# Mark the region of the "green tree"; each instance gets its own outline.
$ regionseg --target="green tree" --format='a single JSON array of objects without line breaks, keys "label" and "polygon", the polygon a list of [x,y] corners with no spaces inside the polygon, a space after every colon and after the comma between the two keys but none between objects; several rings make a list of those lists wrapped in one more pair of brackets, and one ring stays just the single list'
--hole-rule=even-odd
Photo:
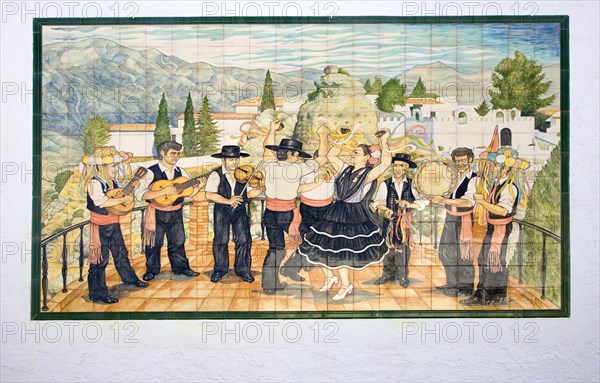
[{"label": "green tree", "polygon": [[437,98],[438,96],[437,94],[433,93],[428,93],[425,86],[424,82],[423,82],[421,77],[419,77],[418,81],[410,96],[412,98]]},{"label": "green tree", "polygon": [[166,141],[171,140],[171,134],[169,126],[168,113],[168,108],[166,99],[164,93],[163,93],[160,101],[155,130],[154,131],[154,147],[156,150],[161,143]]},{"label": "green tree", "polygon": [[194,117],[194,109],[192,100],[190,92],[188,96],[184,113],[184,122],[182,138],[183,149],[185,156],[190,157],[196,154],[197,139],[195,122]]},{"label": "green tree", "polygon": [[489,113],[490,109],[490,108],[486,101],[484,99],[481,104],[476,108],[474,108],[474,109],[479,116],[485,116]]},{"label": "green tree", "polygon": [[406,84],[400,84],[399,80],[392,78],[384,84],[376,100],[376,105],[380,111],[391,113],[396,105],[405,105],[406,97]]},{"label": "green tree", "polygon": [[495,89],[489,90],[492,105],[494,109],[507,109],[516,108],[521,110],[523,116],[532,116],[539,109],[549,105],[555,100],[555,94],[548,97],[542,97],[548,90],[552,82],[548,81],[544,82],[545,74],[542,73],[543,67],[534,60],[529,60],[524,54],[517,50],[514,58],[506,57],[494,68],[494,73],[492,73],[492,83]]},{"label": "green tree", "polygon": [[82,132],[83,148],[84,154],[88,155],[93,153],[96,147],[101,147],[106,145],[110,139],[109,127],[107,121],[103,118],[97,115],[88,120]]},{"label": "green tree", "polygon": [[207,95],[203,99],[202,105],[196,125],[196,140],[197,144],[195,150],[195,154],[199,156],[211,154],[217,151],[218,135],[220,130],[210,115],[211,112]]},{"label": "green tree", "polygon": [[[528,222],[539,226],[561,237],[561,182],[556,182],[561,176],[561,152],[560,143],[553,149],[548,160],[536,177],[529,200],[524,220]],[[531,286],[540,286],[541,259],[543,243],[542,233],[531,229],[523,228],[523,282]],[[546,238],[547,264],[546,296],[555,304],[560,305],[561,277],[561,244],[550,238]],[[517,262],[511,261],[510,274],[518,276]]]},{"label": "green tree", "polygon": [[272,81],[269,69],[267,70],[265,78],[262,97],[260,109],[261,112],[267,109],[271,109],[275,110],[275,102],[273,92]]},{"label": "green tree", "polygon": [[370,79],[367,79],[364,85],[364,88],[366,92],[366,94],[371,94],[371,87],[372,87]]},{"label": "green tree", "polygon": [[367,94],[373,94],[377,95],[380,93],[383,86],[381,78],[379,76],[375,76],[374,80],[371,86],[370,93]]}]

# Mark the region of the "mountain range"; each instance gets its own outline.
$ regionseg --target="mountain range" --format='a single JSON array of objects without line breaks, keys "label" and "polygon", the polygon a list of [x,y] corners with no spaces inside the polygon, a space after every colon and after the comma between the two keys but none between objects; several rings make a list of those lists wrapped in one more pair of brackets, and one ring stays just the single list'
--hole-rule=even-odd
[{"label": "mountain range", "polygon": [[[56,43],[43,46],[42,54],[43,120],[45,129],[72,136],[79,136],[87,120],[97,114],[102,116],[110,123],[155,123],[160,98],[164,92],[168,105],[170,123],[175,126],[177,122],[177,116],[183,112],[188,93],[190,93],[196,110],[201,106],[201,97],[207,95],[212,111],[234,111],[234,102],[261,95],[265,77],[265,69],[250,70],[231,66],[221,67],[202,62],[189,63],[175,56],[167,56],[155,48],[142,50],[130,48],[106,39],[89,39],[76,42]],[[429,91],[438,94],[443,101],[457,96],[455,84],[465,93],[466,88],[473,97],[460,96],[457,100],[459,104],[477,104],[482,101],[483,90],[490,81],[491,69],[472,74],[462,73],[440,62],[424,65],[418,65],[395,76],[402,82],[407,83],[410,92],[420,76]],[[275,96],[294,97],[314,91],[314,84],[323,74],[322,69],[304,68],[300,70],[284,73],[271,72]],[[544,68],[547,79],[554,81],[549,92],[558,94],[560,69],[556,66]],[[365,82],[368,77],[360,76],[361,82]],[[383,83],[390,77],[381,76]]]}]

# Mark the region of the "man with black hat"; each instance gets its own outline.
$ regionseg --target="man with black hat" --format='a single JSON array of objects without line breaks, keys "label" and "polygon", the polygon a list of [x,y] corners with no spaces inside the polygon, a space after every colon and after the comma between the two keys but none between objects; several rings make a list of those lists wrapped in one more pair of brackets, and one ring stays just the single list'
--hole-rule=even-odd
[{"label": "man with black hat", "polygon": [[281,120],[273,120],[270,125],[270,130],[264,141],[264,162],[266,207],[263,218],[269,243],[269,249],[263,264],[262,277],[262,287],[264,292],[270,295],[286,287],[286,284],[279,281],[279,267],[286,254],[284,232],[288,233],[293,241],[301,242],[299,227],[301,220],[301,216],[296,204],[296,200],[300,183],[302,177],[315,171],[328,161],[324,154],[328,151],[328,139],[329,129],[323,126],[317,132],[319,136],[319,157],[301,163],[300,158],[311,158],[310,154],[303,152],[301,142],[291,139],[282,139],[279,145],[275,145],[275,133],[281,126]]},{"label": "man with black hat", "polygon": [[393,177],[387,179],[381,183],[374,200],[373,207],[377,210],[382,211],[384,216],[383,232],[392,251],[384,259],[383,275],[374,283],[379,285],[398,280],[400,285],[406,288],[408,284],[408,264],[410,256],[410,239],[412,218],[410,213],[411,209],[423,210],[430,202],[421,197],[412,185],[412,180],[406,176],[407,169],[417,167],[408,154],[396,153],[392,159],[393,169]]},{"label": "man with black hat", "polygon": [[254,189],[249,188],[246,182],[242,183],[235,179],[234,174],[239,165],[241,157],[249,157],[248,153],[242,153],[238,145],[223,146],[220,153],[213,154],[212,157],[221,159],[223,166],[215,170],[208,178],[205,189],[207,200],[214,203],[213,223],[214,227],[213,253],[214,259],[214,270],[211,276],[211,282],[218,283],[228,271],[229,265],[228,244],[230,236],[230,227],[233,234],[233,240],[235,244],[235,259],[234,268],[236,275],[246,282],[251,283],[255,280],[251,273],[251,251],[252,241],[248,216],[246,210],[246,202],[248,198],[253,198],[261,194],[265,190],[262,186]]}]

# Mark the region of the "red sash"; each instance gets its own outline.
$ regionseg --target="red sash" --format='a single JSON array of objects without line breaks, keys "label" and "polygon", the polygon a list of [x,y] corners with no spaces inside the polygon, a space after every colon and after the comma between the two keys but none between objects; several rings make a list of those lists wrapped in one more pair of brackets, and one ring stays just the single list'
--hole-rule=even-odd
[{"label": "red sash", "polygon": [[461,212],[453,205],[449,211],[448,208],[446,213],[454,216],[461,217],[460,247],[461,251],[461,260],[466,261],[466,260],[473,261],[473,246],[472,239],[473,241],[472,220],[471,215],[473,208],[467,211]]},{"label": "red sash", "polygon": [[313,207],[324,207],[329,205],[334,202],[333,201],[333,197],[329,197],[328,199],[322,200],[316,200],[305,197],[301,195],[300,198],[301,203]]},{"label": "red sash", "polygon": [[91,212],[90,238],[90,249],[89,253],[88,260],[91,264],[98,264],[102,262],[101,245],[99,230],[99,226],[103,226],[112,224],[119,223],[119,216],[112,214],[104,215],[96,213],[92,211]]},{"label": "red sash", "polygon": [[289,230],[289,234],[292,242],[299,244],[301,240],[299,229],[300,224],[302,219],[300,212],[296,205],[296,199],[288,200],[282,200],[274,199],[267,197],[266,200],[266,206],[269,210],[278,212],[282,212],[293,211],[293,219],[290,225]]},{"label": "red sash", "polygon": [[146,210],[146,213],[144,225],[144,244],[153,248],[155,243],[156,225],[156,210],[165,211],[176,211],[182,208],[182,204],[178,204],[173,206],[161,207],[149,204]]},{"label": "red sash", "polygon": [[491,238],[490,248],[488,254],[487,267],[491,272],[496,273],[502,271],[501,259],[500,255],[501,255],[502,242],[506,233],[506,226],[512,222],[513,218],[509,217],[497,219],[493,219],[488,216],[488,223],[494,225],[494,231]]}]

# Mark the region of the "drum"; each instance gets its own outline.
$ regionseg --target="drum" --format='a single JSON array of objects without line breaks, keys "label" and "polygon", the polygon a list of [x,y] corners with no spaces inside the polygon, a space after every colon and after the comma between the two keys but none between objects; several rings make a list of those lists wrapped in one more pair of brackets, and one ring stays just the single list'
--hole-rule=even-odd
[{"label": "drum", "polygon": [[427,159],[422,161],[417,168],[414,175],[413,180],[416,189],[420,195],[428,199],[433,195],[440,195],[446,198],[452,194],[458,182],[458,172],[451,161],[442,158],[436,159]]}]

